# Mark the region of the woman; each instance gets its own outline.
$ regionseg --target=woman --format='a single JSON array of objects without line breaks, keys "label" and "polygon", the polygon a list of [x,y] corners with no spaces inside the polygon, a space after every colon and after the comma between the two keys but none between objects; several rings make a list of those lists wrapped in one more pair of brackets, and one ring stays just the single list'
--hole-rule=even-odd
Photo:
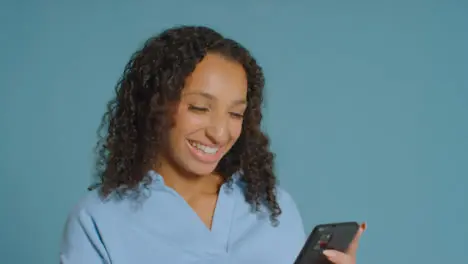
[{"label": "woman", "polygon": [[[99,153],[98,169],[100,184],[85,197],[70,214],[65,229],[60,258],[62,264],[89,263],[243,263],[292,264],[303,245],[305,238],[301,217],[291,196],[277,185],[273,169],[273,155],[269,149],[269,141],[260,128],[264,81],[263,72],[249,52],[239,44],[206,27],[183,26],[170,29],[147,41],[143,48],[134,54],[127,66],[116,90],[116,98],[110,103],[102,125],[107,127],[107,132],[98,145]],[[354,264],[358,236],[348,255],[333,251],[327,252],[333,262],[339,264]]]}]

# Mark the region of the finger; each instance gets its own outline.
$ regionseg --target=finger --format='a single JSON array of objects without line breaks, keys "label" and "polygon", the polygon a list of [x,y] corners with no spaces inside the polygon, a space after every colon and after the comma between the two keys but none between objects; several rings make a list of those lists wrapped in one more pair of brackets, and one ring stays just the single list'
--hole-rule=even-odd
[{"label": "finger", "polygon": [[353,262],[352,256],[339,251],[333,250],[324,250],[323,253],[332,263],[337,264],[344,264],[353,263],[352,260]]},{"label": "finger", "polygon": [[365,222],[363,223],[362,223],[358,231],[350,244],[350,245],[346,251],[346,253],[352,255],[352,256],[356,256],[357,250],[359,245],[359,241],[362,234],[366,229],[367,228],[367,224]]}]

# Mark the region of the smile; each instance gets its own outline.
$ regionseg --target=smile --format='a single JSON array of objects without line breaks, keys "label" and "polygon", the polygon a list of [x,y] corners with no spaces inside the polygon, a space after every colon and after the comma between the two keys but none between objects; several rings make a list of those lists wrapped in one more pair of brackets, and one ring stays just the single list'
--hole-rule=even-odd
[{"label": "smile", "polygon": [[195,159],[201,162],[206,164],[210,164],[217,163],[222,158],[223,154],[222,148],[218,146],[208,146],[200,143],[196,141],[186,139],[187,143],[187,144],[192,155]]},{"label": "smile", "polygon": [[194,141],[188,140],[189,144],[193,147],[200,151],[201,151],[206,154],[213,155],[217,153],[219,149],[219,147],[210,147]]}]

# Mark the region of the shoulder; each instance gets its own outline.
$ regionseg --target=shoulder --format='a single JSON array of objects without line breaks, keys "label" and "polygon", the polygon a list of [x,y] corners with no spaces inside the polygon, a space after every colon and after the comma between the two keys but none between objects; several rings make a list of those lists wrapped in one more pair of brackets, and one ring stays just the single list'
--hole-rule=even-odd
[{"label": "shoulder", "polygon": [[278,222],[278,227],[285,229],[289,232],[296,234],[299,237],[304,237],[304,233],[303,222],[301,214],[299,209],[292,195],[287,191],[283,188],[279,186],[276,187],[277,196],[277,200],[279,205],[281,209],[281,214],[278,218],[279,224]]},{"label": "shoulder", "polygon": [[94,263],[108,258],[105,248],[95,224],[95,218],[92,213],[100,210],[104,204],[97,191],[93,190],[84,195],[71,209],[67,217],[64,227],[60,249],[60,257],[61,263]]},{"label": "shoulder", "polygon": [[66,217],[65,226],[65,234],[72,235],[77,231],[90,232],[95,232],[97,224],[105,222],[107,223],[113,219],[117,219],[120,218],[121,214],[125,213],[125,207],[114,198],[112,196],[106,197],[102,196],[99,189],[94,189],[89,191],[79,198],[70,208]]},{"label": "shoulder", "polygon": [[[281,210],[281,214],[279,215],[277,219],[279,223],[278,224],[279,229],[287,228],[295,229],[297,234],[303,233],[303,224],[301,214],[297,205],[293,197],[286,189],[279,185],[275,185],[276,200]],[[245,197],[246,183],[242,181],[237,181],[237,184],[240,196]],[[266,216],[270,213],[265,204],[263,205],[257,213],[261,214],[262,216]],[[244,202],[247,207],[247,202],[244,201]]]},{"label": "shoulder", "polygon": [[84,214],[91,214],[96,211],[105,206],[105,199],[100,196],[99,189],[95,189],[88,192],[78,199],[75,203],[71,208],[69,212],[68,218],[76,218]]},{"label": "shoulder", "polygon": [[278,219],[277,231],[280,235],[279,240],[284,241],[281,250],[285,254],[280,257],[285,259],[282,263],[293,263],[303,246],[306,240],[306,236],[300,211],[292,195],[282,188],[277,186],[277,200],[282,212]]},{"label": "shoulder", "polygon": [[293,263],[298,255],[306,240],[306,236],[300,211],[292,195],[287,191],[278,185],[276,188],[277,197],[277,201],[281,209],[281,213],[277,219],[277,223],[274,227],[270,229],[269,236],[273,241],[277,241],[276,246],[275,261],[270,263]]},{"label": "shoulder", "polygon": [[65,223],[63,232],[62,243],[69,244],[77,237],[84,235],[88,236],[90,231],[92,230],[93,222],[93,218],[92,214],[99,208],[103,206],[103,202],[96,190],[94,190],[87,193],[78,199],[72,206],[68,212]]},{"label": "shoulder", "polygon": [[128,213],[131,209],[130,201],[134,201],[131,199],[126,199],[129,197],[120,196],[115,193],[112,193],[105,197],[101,193],[101,189],[98,187],[86,193],[77,200],[72,206],[68,213],[67,222],[78,222],[86,220],[101,221],[112,221],[112,220]]},{"label": "shoulder", "polygon": [[[271,213],[265,205],[260,208],[256,213],[257,216],[260,222],[265,225],[272,235],[280,237],[284,241],[298,246],[302,246],[302,244],[305,240],[305,235],[302,217],[299,209],[292,195],[285,189],[278,185],[275,187],[276,195],[276,200],[281,210],[281,214],[277,217],[276,222],[269,221]],[[246,206],[246,208],[248,203],[244,202]],[[245,195],[244,191],[241,192]]]},{"label": "shoulder", "polygon": [[299,214],[299,210],[296,203],[294,199],[290,193],[280,186],[276,186],[277,199],[278,203],[282,209],[283,213],[290,214]]}]

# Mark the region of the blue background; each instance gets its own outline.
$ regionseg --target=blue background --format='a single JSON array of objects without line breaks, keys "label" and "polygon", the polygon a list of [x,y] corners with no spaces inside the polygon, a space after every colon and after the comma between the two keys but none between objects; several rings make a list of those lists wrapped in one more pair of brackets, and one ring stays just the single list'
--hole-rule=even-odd
[{"label": "blue background", "polygon": [[85,192],[90,180],[95,132],[108,99],[112,96],[114,86],[131,54],[150,36],[167,27],[180,24],[198,24],[209,25],[247,45],[264,67],[267,79],[267,97],[265,126],[273,140],[273,148],[277,153],[277,169],[282,185],[296,198],[308,232],[317,223],[355,220],[368,222],[368,229],[362,239],[358,264],[428,263],[466,263],[468,256],[468,1],[412,1],[408,0],[376,1],[269,1],[265,0],[207,1],[32,1],[0,1],[0,80],[0,174],[1,178],[0,263],[57,263],[60,238],[65,217],[72,206]]}]

